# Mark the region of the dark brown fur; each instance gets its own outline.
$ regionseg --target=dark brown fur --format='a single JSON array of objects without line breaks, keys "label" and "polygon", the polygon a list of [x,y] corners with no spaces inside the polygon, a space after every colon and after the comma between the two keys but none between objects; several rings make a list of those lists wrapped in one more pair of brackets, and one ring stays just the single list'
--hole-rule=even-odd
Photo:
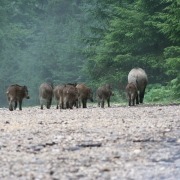
[{"label": "dark brown fur", "polygon": [[52,85],[51,85],[48,83],[42,83],[39,88],[39,93],[40,103],[41,109],[43,109],[43,105],[45,104],[48,110],[49,109],[50,109],[52,101],[53,95],[53,89]]},{"label": "dark brown fur", "polygon": [[78,100],[78,95],[77,88],[72,85],[65,85],[63,89],[63,106],[66,110],[68,108],[72,109],[74,105],[77,107],[79,106],[77,104]]},{"label": "dark brown fur", "polygon": [[81,102],[83,107],[83,108],[87,108],[87,102],[88,98],[92,103],[93,101],[93,94],[91,88],[88,87],[84,84],[78,84],[76,87],[78,91],[78,106],[81,107]]},{"label": "dark brown fur", "polygon": [[110,106],[110,97],[114,95],[112,92],[112,89],[110,85],[109,84],[105,84],[105,85],[98,88],[96,92],[98,100],[98,106],[104,108],[105,100],[107,100],[108,106],[109,108]]},{"label": "dark brown fur", "polygon": [[133,83],[128,83],[126,87],[126,91],[128,98],[129,102],[129,106],[133,105],[134,107],[135,103],[135,100],[138,95],[138,91],[136,85]]},{"label": "dark brown fur", "polygon": [[13,102],[14,104],[14,111],[17,107],[18,102],[19,104],[19,110],[22,110],[22,101],[24,98],[29,99],[28,90],[26,86],[21,86],[17,84],[13,85],[12,85],[8,87],[7,92],[6,92],[9,104],[9,110],[12,111],[13,111]]}]

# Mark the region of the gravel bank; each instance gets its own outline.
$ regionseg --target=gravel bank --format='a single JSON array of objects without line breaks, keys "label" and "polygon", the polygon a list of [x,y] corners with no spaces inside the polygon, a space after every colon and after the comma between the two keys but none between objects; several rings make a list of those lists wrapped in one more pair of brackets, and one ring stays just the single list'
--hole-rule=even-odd
[{"label": "gravel bank", "polygon": [[180,179],[180,105],[168,106],[149,106],[123,107],[112,105],[111,108],[100,108],[91,106],[86,109],[58,110],[53,107],[49,110],[45,109],[41,111],[39,107],[27,108],[11,112],[7,109],[0,109],[0,179],[14,180],[18,179],[25,180],[39,179],[48,180],[56,180],[60,179],[64,180],[77,179],[87,180],[90,179],[117,180],[134,179],[140,180],[149,179]]}]

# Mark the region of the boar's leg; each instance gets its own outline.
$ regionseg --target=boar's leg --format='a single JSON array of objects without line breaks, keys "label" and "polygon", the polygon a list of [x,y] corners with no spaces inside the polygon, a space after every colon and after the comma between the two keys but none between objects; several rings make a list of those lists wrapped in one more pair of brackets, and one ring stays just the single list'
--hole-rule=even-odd
[{"label": "boar's leg", "polygon": [[17,101],[13,102],[15,103],[14,106],[15,111],[17,107]]},{"label": "boar's leg", "polygon": [[51,105],[51,103],[52,99],[48,99],[50,100],[47,100],[46,104],[46,108],[49,109],[50,109]]},{"label": "boar's leg", "polygon": [[68,102],[70,101],[66,102],[66,109],[69,109],[70,107],[70,103]]},{"label": "boar's leg", "polygon": [[78,98],[78,108],[81,108],[81,98]]},{"label": "boar's leg", "polygon": [[[22,100],[19,100],[19,110],[22,110]],[[15,102],[16,102],[16,101],[15,100]]]},{"label": "boar's leg", "polygon": [[98,100],[98,107],[100,107],[100,103],[101,105],[99,98]]},{"label": "boar's leg", "polygon": [[135,98],[133,98],[132,100],[132,104],[134,107],[135,103]]},{"label": "boar's leg", "polygon": [[105,102],[103,98],[101,101],[101,108],[104,108],[104,104]]},{"label": "boar's leg", "polygon": [[65,96],[63,105],[64,109],[68,109],[69,107],[69,102],[67,101],[69,101],[67,97],[66,98]]},{"label": "boar's leg", "polygon": [[40,98],[40,109],[43,110],[43,100],[44,99]]},{"label": "boar's leg", "polygon": [[129,106],[131,106],[131,99],[129,99]]},{"label": "boar's leg", "polygon": [[48,102],[47,100],[47,107],[46,105],[47,109],[50,109],[52,100],[52,98],[50,98]]},{"label": "boar's leg", "polygon": [[12,111],[13,111],[13,107],[12,102],[11,100],[9,103],[9,110]]},{"label": "boar's leg", "polygon": [[58,104],[59,102],[59,107],[60,109],[64,109],[63,104],[63,99],[60,95],[59,101]]},{"label": "boar's leg", "polygon": [[52,102],[52,98],[50,98],[49,107],[50,109]]},{"label": "boar's leg", "polygon": [[131,97],[131,101],[133,106],[135,105],[135,100],[137,96],[136,92],[134,92]]},{"label": "boar's leg", "polygon": [[50,104],[47,100],[46,108],[49,109],[50,109]]},{"label": "boar's leg", "polygon": [[139,104],[139,93],[136,97],[136,104]]},{"label": "boar's leg", "polygon": [[110,107],[110,98],[111,97],[107,98],[108,107]]},{"label": "boar's leg", "polygon": [[74,106],[77,108],[79,107],[79,101],[78,100],[74,100],[73,105]]},{"label": "boar's leg", "polygon": [[143,91],[140,92],[140,103],[144,103],[143,102],[145,92],[145,88],[144,87]]},{"label": "boar's leg", "polygon": [[128,96],[129,102],[129,106],[131,106],[131,96],[132,95],[128,94],[129,98]]},{"label": "boar's leg", "polygon": [[73,105],[74,103],[71,99],[68,103],[67,109],[68,108],[69,109],[73,109]]},{"label": "boar's leg", "polygon": [[83,108],[87,108],[87,99],[84,99],[82,100]]},{"label": "boar's leg", "polygon": [[56,109],[60,108],[59,107],[58,103],[57,101]]}]

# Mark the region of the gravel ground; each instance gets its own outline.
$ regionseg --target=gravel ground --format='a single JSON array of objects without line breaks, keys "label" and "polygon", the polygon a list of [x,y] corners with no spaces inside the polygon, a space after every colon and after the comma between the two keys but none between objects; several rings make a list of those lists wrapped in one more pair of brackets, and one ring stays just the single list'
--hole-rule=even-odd
[{"label": "gravel ground", "polygon": [[143,105],[132,107],[114,105],[110,108],[105,107],[104,109],[98,107],[94,105],[90,105],[87,109],[60,110],[56,110],[54,105],[50,110],[40,110],[40,107],[25,108],[21,111],[17,110],[12,112],[5,108],[0,109],[0,179],[14,180],[18,179],[23,180],[60,180],[69,180],[77,179],[88,180],[92,179],[105,180],[131,180],[135,179],[140,180],[164,179],[175,180],[180,179],[180,105],[158,106],[151,106]]}]

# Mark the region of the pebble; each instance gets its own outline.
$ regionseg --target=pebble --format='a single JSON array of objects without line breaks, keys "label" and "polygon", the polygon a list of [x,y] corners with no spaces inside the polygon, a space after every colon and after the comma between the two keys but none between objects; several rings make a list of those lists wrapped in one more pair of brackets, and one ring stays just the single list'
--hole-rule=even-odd
[{"label": "pebble", "polygon": [[180,157],[179,153],[180,135],[180,105],[168,106],[146,106],[146,105],[131,107],[114,105],[112,108],[97,108],[97,105],[92,105],[86,109],[78,109],[57,111],[54,105],[50,110],[45,109],[41,111],[39,107],[25,108],[21,111],[15,111],[11,112],[5,108],[1,108],[0,120],[0,148],[1,158],[0,165],[1,169],[0,174],[0,179],[34,179],[39,180],[44,179],[63,180],[76,179],[89,180],[94,179],[117,180],[136,179],[140,180],[161,179],[180,179]]}]

